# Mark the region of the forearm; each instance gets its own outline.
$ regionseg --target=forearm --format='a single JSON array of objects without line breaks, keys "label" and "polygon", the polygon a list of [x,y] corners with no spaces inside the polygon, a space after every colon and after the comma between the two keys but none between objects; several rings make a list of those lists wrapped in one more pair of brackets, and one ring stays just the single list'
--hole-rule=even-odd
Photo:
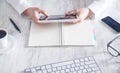
[{"label": "forearm", "polygon": [[89,6],[88,7],[93,14],[92,16],[96,18],[100,16],[101,12],[102,13],[109,8],[113,1],[114,0],[97,0],[95,1]]}]

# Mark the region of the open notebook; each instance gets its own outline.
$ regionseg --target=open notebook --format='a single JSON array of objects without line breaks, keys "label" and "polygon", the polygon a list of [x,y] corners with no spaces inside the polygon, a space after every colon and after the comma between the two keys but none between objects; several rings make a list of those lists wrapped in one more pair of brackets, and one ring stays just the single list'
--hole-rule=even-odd
[{"label": "open notebook", "polygon": [[65,24],[55,23],[49,24],[45,26],[37,26],[36,24],[32,24],[31,26],[29,38],[28,46],[87,46],[94,45],[96,44],[95,39],[94,33],[93,30],[93,21],[87,20],[80,23],[76,24]]}]

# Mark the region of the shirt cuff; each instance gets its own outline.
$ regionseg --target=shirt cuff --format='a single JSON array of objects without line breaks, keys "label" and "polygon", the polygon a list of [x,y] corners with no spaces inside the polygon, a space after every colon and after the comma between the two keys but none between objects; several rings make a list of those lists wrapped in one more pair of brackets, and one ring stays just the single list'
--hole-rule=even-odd
[{"label": "shirt cuff", "polygon": [[98,18],[102,12],[106,9],[107,6],[108,8],[108,4],[106,4],[106,0],[102,0],[100,1],[95,1],[87,8],[89,8],[91,12],[93,12],[94,15],[93,16],[94,18]]},{"label": "shirt cuff", "polygon": [[7,0],[7,1],[19,14],[20,15],[28,8],[33,7],[30,1],[28,0]]},{"label": "shirt cuff", "polygon": [[20,14],[18,15],[22,15],[23,12],[27,9],[31,7],[34,7],[28,4],[24,4],[20,5],[22,4],[18,5],[15,7],[16,11]]}]

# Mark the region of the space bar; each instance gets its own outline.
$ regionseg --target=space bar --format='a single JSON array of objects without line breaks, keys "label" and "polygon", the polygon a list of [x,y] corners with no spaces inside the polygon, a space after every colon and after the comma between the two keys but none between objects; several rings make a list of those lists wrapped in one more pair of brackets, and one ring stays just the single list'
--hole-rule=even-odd
[{"label": "space bar", "polygon": [[73,64],[75,62],[71,61],[66,61],[68,62],[64,62],[52,64],[52,67],[65,66],[63,65]]}]

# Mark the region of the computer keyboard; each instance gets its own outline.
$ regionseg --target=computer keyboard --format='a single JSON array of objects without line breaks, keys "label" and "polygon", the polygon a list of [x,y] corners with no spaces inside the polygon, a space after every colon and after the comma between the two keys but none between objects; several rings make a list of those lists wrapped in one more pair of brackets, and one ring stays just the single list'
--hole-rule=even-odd
[{"label": "computer keyboard", "polygon": [[51,64],[43,65],[35,67],[28,68],[24,70],[24,73],[102,73],[102,72],[96,62],[94,58],[95,57],[85,57],[83,58],[79,58],[67,61],[60,62]]}]

